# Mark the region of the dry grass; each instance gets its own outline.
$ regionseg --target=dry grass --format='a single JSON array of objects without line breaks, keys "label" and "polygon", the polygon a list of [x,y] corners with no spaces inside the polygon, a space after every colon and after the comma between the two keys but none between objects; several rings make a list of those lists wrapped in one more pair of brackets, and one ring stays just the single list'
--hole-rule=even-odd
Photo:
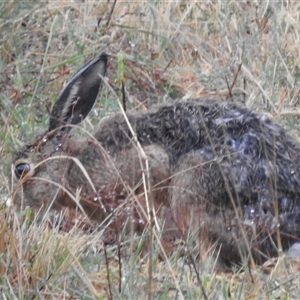
[{"label": "dry grass", "polygon": [[[145,1],[118,1],[113,10],[113,3],[104,1],[49,1],[45,3],[21,2],[4,2],[0,4],[0,151],[3,170],[0,174],[1,181],[0,190],[3,203],[9,196],[10,153],[45,127],[50,108],[63,84],[85,60],[103,51],[111,55],[108,77],[109,83],[121,98],[121,82],[125,84],[128,109],[144,109],[166,99],[184,96],[204,96],[210,98],[230,99],[267,111],[288,128],[294,136],[298,135],[300,72],[300,3],[286,1],[282,2],[220,1],[165,1],[161,2]],[[165,299],[300,299],[299,264],[280,258],[271,266],[227,274],[215,274],[212,264],[198,264],[194,267],[175,254],[163,262],[158,259],[159,246],[154,242],[151,259],[140,251],[140,239],[133,248],[131,242],[119,255],[117,246],[109,247],[104,251],[99,230],[88,233],[75,223],[65,233],[58,230],[59,226],[49,227],[47,222],[27,222],[28,218],[23,222],[12,212],[2,208],[0,234],[0,293],[2,299],[142,299],[146,298]],[[106,88],[85,126],[89,131],[98,118],[118,109],[117,98]],[[151,265],[152,277],[148,272]]]}]

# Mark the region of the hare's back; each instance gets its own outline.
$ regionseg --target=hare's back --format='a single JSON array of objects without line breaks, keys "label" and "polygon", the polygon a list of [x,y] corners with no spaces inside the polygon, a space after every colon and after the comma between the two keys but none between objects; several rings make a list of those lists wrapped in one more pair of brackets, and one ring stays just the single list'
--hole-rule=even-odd
[{"label": "hare's back", "polygon": [[210,160],[217,159],[223,172],[230,180],[235,189],[248,193],[253,185],[261,189],[269,189],[272,181],[272,188],[300,196],[300,146],[282,127],[276,124],[263,114],[258,113],[244,106],[238,105],[233,103],[209,100],[197,100],[181,101],[166,105],[142,115],[135,120],[137,135],[142,144],[158,144],[163,145],[170,155],[172,164],[176,165],[184,155],[192,151],[201,151],[202,160]]},{"label": "hare's back", "polygon": [[180,101],[170,104],[162,106],[154,110],[136,117],[135,124],[136,129],[139,140],[142,144],[149,144],[154,143],[163,144],[172,155],[177,158],[190,151],[208,147],[219,155],[239,153],[252,158],[256,162],[261,159],[273,160],[280,158],[295,160],[295,154],[299,153],[300,147],[286,132],[282,127],[274,123],[264,115],[257,113],[250,109],[243,106],[228,102],[209,100],[190,99],[186,101]]},{"label": "hare's back", "polygon": [[264,160],[281,164],[296,163],[299,157],[300,146],[282,127],[276,124],[263,114],[258,113],[246,107],[229,102],[203,99],[191,99],[184,101],[177,101],[159,106],[147,112],[141,113],[128,113],[127,118],[132,128],[128,127],[127,122],[122,114],[111,116],[101,121],[99,126],[95,133],[95,137],[106,148],[116,150],[126,148],[132,142],[132,129],[136,133],[139,141],[142,145],[157,144],[165,148],[170,156],[171,162],[176,162],[182,155],[195,150],[206,149],[218,156],[231,156],[239,153],[240,158],[246,157],[254,163]]}]

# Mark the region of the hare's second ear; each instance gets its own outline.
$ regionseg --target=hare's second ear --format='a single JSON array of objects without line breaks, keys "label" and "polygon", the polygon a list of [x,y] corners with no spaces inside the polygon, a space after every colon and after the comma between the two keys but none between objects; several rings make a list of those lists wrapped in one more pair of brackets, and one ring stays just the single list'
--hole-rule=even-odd
[{"label": "hare's second ear", "polygon": [[106,53],[101,53],[100,55],[90,61],[79,70],[67,84],[60,94],[53,107],[50,118],[49,127],[49,131],[50,131],[61,126],[80,123],[88,114],[92,108],[96,100],[97,96],[102,84],[102,79],[106,72],[108,57]]}]

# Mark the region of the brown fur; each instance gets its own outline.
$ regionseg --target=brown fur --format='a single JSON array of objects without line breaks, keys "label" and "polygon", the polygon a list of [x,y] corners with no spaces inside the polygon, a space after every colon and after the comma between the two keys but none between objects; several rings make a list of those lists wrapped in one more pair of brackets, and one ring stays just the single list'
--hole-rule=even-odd
[{"label": "brown fur", "polygon": [[[120,228],[129,216],[141,223],[146,222],[145,214],[147,203],[142,178],[146,168],[133,136],[133,131],[148,157],[151,194],[156,212],[164,205],[173,217],[168,219],[167,228],[176,224],[177,232],[171,231],[186,239],[194,232],[198,230],[198,245],[205,250],[214,245],[224,261],[229,263],[238,262],[250,255],[258,262],[262,262],[267,258],[278,254],[278,246],[286,249],[300,238],[300,146],[285,130],[262,114],[233,103],[201,99],[182,100],[162,105],[142,114],[127,114],[131,127],[121,113],[102,120],[90,138],[80,139],[69,134],[69,124],[77,124],[89,112],[81,107],[85,105],[84,101],[95,101],[97,92],[90,95],[88,91],[101,85],[94,77],[99,67],[105,74],[106,56],[102,54],[86,65],[77,73],[60,95],[53,109],[51,120],[57,118],[59,122],[51,121],[47,133],[19,151],[14,164],[17,174],[24,166],[19,163],[31,163],[34,167],[32,174],[21,175],[15,190],[15,204],[23,203],[38,208],[42,205],[56,207],[77,205],[59,185],[74,195],[80,190],[80,204],[89,216],[101,221],[111,214],[120,216],[117,221]],[[91,187],[83,170],[88,174],[96,189]],[[134,203],[134,213],[128,213],[128,205]],[[36,179],[36,177],[54,181],[57,185]],[[73,93],[77,97],[73,102],[68,98]],[[165,240],[172,240],[172,235],[165,234]],[[75,158],[82,164],[82,168],[70,157]],[[60,117],[60,111],[68,111]],[[75,92],[84,89],[78,96]],[[91,81],[94,87],[88,86]]]}]

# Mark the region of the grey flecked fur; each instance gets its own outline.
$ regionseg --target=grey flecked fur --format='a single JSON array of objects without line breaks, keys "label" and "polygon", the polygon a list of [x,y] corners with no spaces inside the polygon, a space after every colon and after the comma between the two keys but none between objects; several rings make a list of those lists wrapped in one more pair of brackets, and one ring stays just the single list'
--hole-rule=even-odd
[{"label": "grey flecked fur", "polygon": [[[153,189],[152,196],[157,210],[161,205],[168,206],[178,230],[185,239],[192,231],[199,230],[199,245],[206,249],[215,243],[220,251],[220,256],[226,263],[238,262],[251,253],[257,262],[263,262],[266,258],[277,255],[280,243],[285,250],[300,238],[300,146],[285,130],[264,115],[234,103],[203,99],[189,99],[161,105],[146,112],[126,115],[149,160],[150,170],[150,182]],[[52,111],[49,128],[46,133],[16,153],[14,167],[20,173],[26,162],[35,168],[32,173],[22,177],[15,185],[14,204],[23,204],[38,208],[54,202],[53,207],[58,209],[62,206],[76,206],[63,190],[47,181],[40,181],[37,177],[56,182],[72,193],[80,189],[81,205],[89,216],[101,221],[110,213],[131,199],[139,200],[145,208],[145,199],[143,195],[141,158],[123,115],[119,114],[102,119],[90,138],[80,138],[69,134],[69,124],[78,124],[89,112],[93,105],[106,70],[107,56],[103,53],[82,68],[72,79],[60,95]],[[71,159],[59,158],[60,154],[72,156],[79,160],[95,186],[95,191],[89,184],[78,164]],[[121,227],[129,215],[125,205],[118,221]],[[135,219],[144,221],[139,208],[135,208]],[[56,155],[57,159],[46,159]]]}]

